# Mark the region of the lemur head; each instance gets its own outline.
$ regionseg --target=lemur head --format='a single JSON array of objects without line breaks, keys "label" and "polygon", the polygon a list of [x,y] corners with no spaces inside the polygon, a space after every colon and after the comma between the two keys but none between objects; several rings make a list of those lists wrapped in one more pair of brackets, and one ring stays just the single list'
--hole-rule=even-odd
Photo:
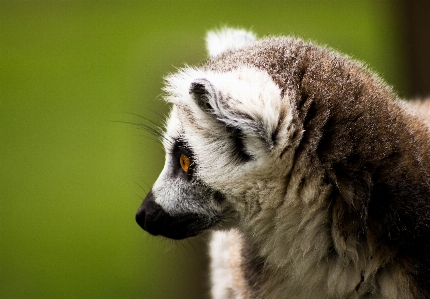
[{"label": "lemur head", "polygon": [[[243,65],[226,71],[214,71],[204,66],[199,68],[186,68],[166,78],[166,100],[173,104],[164,138],[164,145],[166,152],[166,159],[164,168],[152,189],[137,212],[136,219],[139,225],[153,235],[161,235],[174,239],[181,239],[194,236],[209,228],[225,228],[239,225],[264,205],[275,205],[282,199],[284,184],[280,183],[289,171],[288,160],[301,131],[294,121],[294,109],[290,104],[289,91],[282,90],[267,72],[248,65]],[[255,41],[254,34],[245,31],[229,29],[208,33],[207,43],[210,56],[213,60],[242,48],[251,46]],[[270,201],[264,200],[270,196]]]}]

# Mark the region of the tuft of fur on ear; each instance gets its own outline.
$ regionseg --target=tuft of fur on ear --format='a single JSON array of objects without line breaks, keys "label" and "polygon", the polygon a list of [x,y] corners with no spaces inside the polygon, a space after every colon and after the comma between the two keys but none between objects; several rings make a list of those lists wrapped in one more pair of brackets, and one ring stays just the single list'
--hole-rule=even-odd
[{"label": "tuft of fur on ear", "polygon": [[231,132],[240,132],[240,136],[246,136],[248,140],[256,138],[263,142],[264,146],[254,144],[254,151],[265,150],[282,150],[292,141],[289,137],[297,129],[295,125],[289,126],[292,122],[293,116],[293,111],[290,107],[290,100],[288,92],[284,96],[281,90],[268,73],[251,67],[242,67],[242,68],[222,73],[190,68],[185,68],[174,74],[170,75],[166,78],[165,94],[165,101],[174,104],[187,112],[199,126],[207,126],[209,131],[214,121],[221,123]]},{"label": "tuft of fur on ear", "polygon": [[212,112],[214,110],[211,105],[210,102],[211,99],[217,100],[216,91],[214,87],[208,80],[203,78],[204,79],[197,79],[192,82],[190,86],[189,93],[200,108],[205,111]]},{"label": "tuft of fur on ear", "polygon": [[239,49],[247,45],[252,43],[257,40],[256,35],[252,32],[242,29],[222,28],[222,29],[207,32],[206,40],[206,45],[209,56],[213,58],[219,55],[228,50],[234,50]]},{"label": "tuft of fur on ear", "polygon": [[199,109],[212,116],[219,122],[223,123],[230,131],[238,132],[250,138],[257,138],[263,142],[266,149],[272,149],[277,145],[280,140],[279,136],[286,136],[287,132],[282,130],[288,128],[287,124],[291,122],[291,110],[288,109],[288,98],[282,98],[280,89],[267,74],[255,69],[249,68],[243,68],[243,69],[221,74],[213,73],[208,73],[202,78],[193,79],[190,83],[188,91],[190,97]]}]

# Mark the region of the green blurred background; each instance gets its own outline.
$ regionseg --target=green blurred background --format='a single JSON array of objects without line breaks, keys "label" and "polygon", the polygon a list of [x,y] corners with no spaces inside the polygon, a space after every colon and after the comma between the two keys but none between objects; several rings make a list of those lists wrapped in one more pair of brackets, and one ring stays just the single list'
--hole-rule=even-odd
[{"label": "green blurred background", "polygon": [[365,62],[378,73],[403,96],[411,95],[405,50],[404,17],[398,1],[180,1],[88,2],[74,1],[0,2],[0,234],[0,298],[208,298],[206,236],[178,242],[152,237],[139,228],[134,219],[135,212],[163,166],[164,153],[160,144],[152,135],[126,122],[143,123],[136,113],[161,124],[168,108],[160,98],[163,76],[183,65],[201,63],[205,58],[204,37],[207,30],[224,25],[239,26],[254,30],[260,36],[271,34],[292,34],[326,44]]}]

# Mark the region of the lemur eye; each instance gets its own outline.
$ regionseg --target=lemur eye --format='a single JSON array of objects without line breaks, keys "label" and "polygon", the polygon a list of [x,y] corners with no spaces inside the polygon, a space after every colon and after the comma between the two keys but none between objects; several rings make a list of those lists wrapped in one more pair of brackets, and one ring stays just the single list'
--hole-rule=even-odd
[{"label": "lemur eye", "polygon": [[181,154],[180,157],[180,164],[182,169],[187,173],[188,173],[189,167],[191,162],[190,161],[189,157],[184,154]]}]

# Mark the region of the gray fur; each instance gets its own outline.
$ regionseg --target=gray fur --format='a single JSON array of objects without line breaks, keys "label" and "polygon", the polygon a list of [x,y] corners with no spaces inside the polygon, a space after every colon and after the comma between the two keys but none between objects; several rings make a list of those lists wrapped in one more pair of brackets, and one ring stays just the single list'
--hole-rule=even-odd
[{"label": "gray fur", "polygon": [[[401,102],[390,88],[361,64],[332,50],[292,37],[271,37],[254,41],[246,34],[246,42],[237,47],[228,46],[223,52],[216,51],[208,61],[199,67],[183,69],[167,78],[165,99],[174,105],[166,130],[166,165],[155,185],[150,198],[138,212],[137,222],[150,233],[170,236],[172,228],[166,221],[171,219],[180,233],[173,236],[191,236],[209,228],[217,231],[212,242],[212,277],[214,298],[302,298],[430,298],[430,166],[428,102],[418,104]],[[194,171],[184,176],[177,161],[182,151],[190,154]],[[196,227],[180,220],[185,217],[206,225]],[[173,150],[179,144],[187,144],[185,149]],[[165,230],[154,230],[155,225],[161,225]]]}]

